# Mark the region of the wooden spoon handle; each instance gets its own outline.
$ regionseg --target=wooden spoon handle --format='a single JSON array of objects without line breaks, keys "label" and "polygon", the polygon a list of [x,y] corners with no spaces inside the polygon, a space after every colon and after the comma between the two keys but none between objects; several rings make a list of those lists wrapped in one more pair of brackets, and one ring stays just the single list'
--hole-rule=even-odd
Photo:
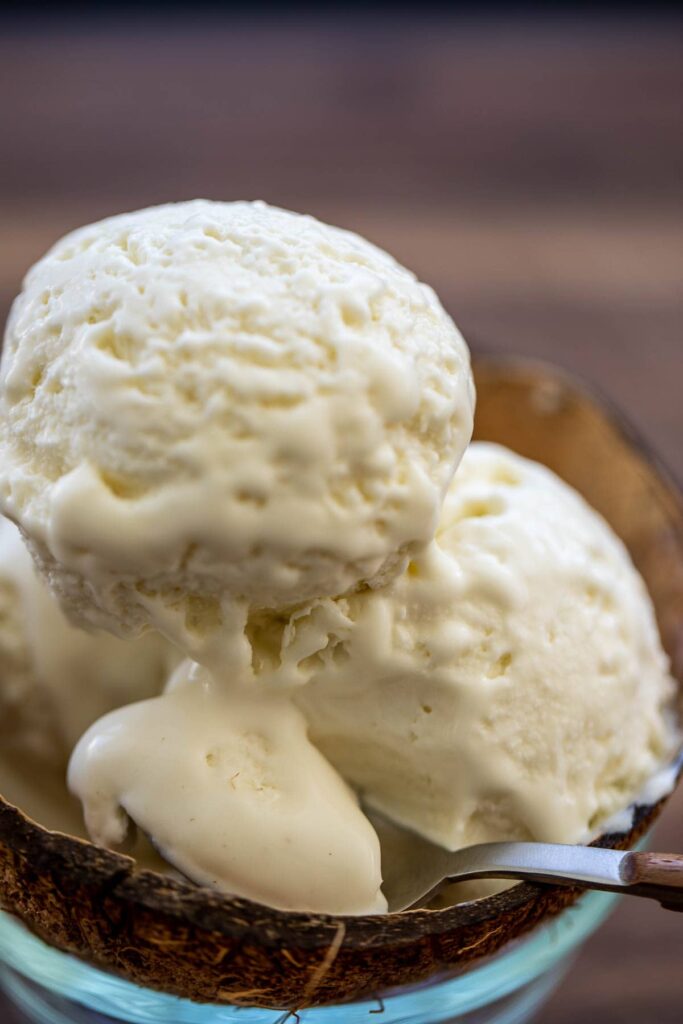
[{"label": "wooden spoon handle", "polygon": [[658,899],[665,908],[683,912],[683,855],[679,854],[646,852],[631,852],[621,860],[620,873],[625,882],[643,895]]}]

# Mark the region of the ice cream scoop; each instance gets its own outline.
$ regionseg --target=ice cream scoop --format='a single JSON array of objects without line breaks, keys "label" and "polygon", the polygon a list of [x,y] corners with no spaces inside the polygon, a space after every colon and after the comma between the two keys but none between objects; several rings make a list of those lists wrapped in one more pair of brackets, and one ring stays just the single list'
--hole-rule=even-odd
[{"label": "ice cream scoop", "polygon": [[249,666],[248,643],[239,641],[248,608],[280,608],[386,581],[433,535],[446,488],[471,436],[474,395],[467,346],[432,291],[385,253],[355,235],[261,203],[224,203],[197,201],[138,211],[80,229],[62,240],[29,272],[9,318],[0,373],[0,506],[25,531],[41,569],[73,618],[129,637],[153,624],[194,658],[221,665]]},{"label": "ice cream scoop", "polygon": [[151,634],[133,642],[125,642],[103,632],[90,633],[76,628],[67,621],[57,602],[38,575],[17,528],[10,521],[0,518],[0,745],[4,754],[13,751],[30,754],[55,765],[65,765],[74,743],[91,723],[117,706],[160,693],[172,665],[177,663],[178,657],[160,636]]},{"label": "ice cream scoop", "polygon": [[426,554],[412,561],[402,576],[379,591],[363,591],[336,601],[318,602],[293,622],[279,650],[278,678],[301,683],[295,698],[309,721],[313,741],[373,808],[447,849],[504,839],[573,843],[592,837],[608,816],[625,807],[674,750],[675,738],[670,709],[673,687],[648,594],[625,549],[601,517],[551,472],[496,445],[472,443],[448,492],[435,542]]},{"label": "ice cream scoop", "polygon": [[93,840],[114,849],[125,840],[130,819],[146,831],[165,858],[194,881],[280,909],[345,914],[382,913],[387,907],[381,891],[380,850],[377,835],[358,805],[357,798],[307,738],[305,718],[286,697],[251,687],[227,692],[216,687],[206,672],[188,661],[178,669],[171,689],[162,696],[112,712],[89,730],[74,750],[69,769],[69,787],[83,801],[86,823]]}]

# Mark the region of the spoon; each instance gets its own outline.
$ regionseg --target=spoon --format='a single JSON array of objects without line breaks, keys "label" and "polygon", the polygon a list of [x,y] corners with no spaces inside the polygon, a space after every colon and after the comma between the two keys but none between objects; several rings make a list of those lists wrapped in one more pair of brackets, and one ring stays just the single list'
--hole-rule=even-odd
[{"label": "spoon", "polygon": [[387,899],[389,914],[421,906],[452,882],[481,878],[508,878],[568,886],[579,886],[658,900],[666,909],[683,911],[683,854],[621,851],[597,847],[531,842],[500,842],[480,844],[449,852],[402,828],[373,812],[372,821],[379,835],[382,852],[383,891]]}]

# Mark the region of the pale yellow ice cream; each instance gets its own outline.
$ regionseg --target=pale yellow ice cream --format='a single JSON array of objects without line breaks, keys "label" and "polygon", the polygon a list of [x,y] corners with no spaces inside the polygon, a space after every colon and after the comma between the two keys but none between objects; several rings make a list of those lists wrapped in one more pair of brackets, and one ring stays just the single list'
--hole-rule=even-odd
[{"label": "pale yellow ice cream", "polygon": [[[83,801],[90,833],[101,843],[121,842],[129,814],[156,842],[170,861],[195,879],[281,907],[357,913],[372,906],[379,883],[376,836],[321,752],[370,806],[448,849],[505,838],[575,843],[590,838],[607,818],[624,809],[672,753],[676,736],[668,714],[673,685],[659,640],[649,597],[622,544],[595,511],[549,471],[493,444],[471,444],[448,493],[435,541],[399,577],[381,588],[310,603],[285,616],[264,615],[250,630],[256,678],[223,680],[182,667],[179,682],[163,698],[116,712],[90,729],[71,761],[70,784]],[[285,844],[281,873],[271,858]]]},{"label": "pale yellow ice cream", "polygon": [[88,633],[73,627],[66,619],[55,600],[37,574],[31,558],[15,525],[0,517],[0,750],[26,753],[63,768],[74,744],[91,723],[115,707],[159,693],[177,656],[160,636],[151,634],[135,642],[125,642],[105,633]]},{"label": "pale yellow ice cream", "polygon": [[475,443],[469,447],[447,497],[435,543],[427,554],[411,562],[406,574],[384,588],[314,605],[308,615],[300,614],[281,643],[278,680],[303,683],[296,697],[309,722],[311,739],[372,806],[448,849],[503,838],[575,843],[591,836],[605,818],[625,807],[673,751],[674,732],[666,710],[674,691],[647,592],[626,551],[607,525],[578,495],[547,470],[500,447]]},{"label": "pale yellow ice cream", "polygon": [[45,575],[73,618],[132,637],[151,623],[195,658],[221,665],[248,666],[248,644],[238,642],[249,608],[278,608],[346,592],[365,580],[375,586],[402,569],[410,555],[433,535],[446,488],[470,438],[474,398],[467,346],[431,290],[385,253],[353,234],[263,204],[196,201],[143,210],[82,228],[58,242],[29,272],[8,321],[0,378],[0,505],[24,529]]},{"label": "pale yellow ice cream", "polygon": [[[671,753],[675,735],[667,711],[673,688],[648,595],[624,548],[601,518],[550,472],[493,445],[470,445],[474,396],[467,347],[432,292],[386,254],[356,236],[263,204],[196,201],[116,217],[68,235],[30,271],[10,316],[0,374],[0,507],[21,526],[44,576],[73,619],[129,637],[158,628],[188,656],[164,694],[111,712],[91,726],[74,750],[68,776],[95,841],[119,846],[132,819],[176,867],[196,881],[285,909],[351,914],[383,911],[378,838],[349,784],[373,807],[449,849],[494,838],[582,841],[631,800]],[[30,671],[59,711],[64,680],[78,674],[89,700],[102,701],[88,675],[67,663],[51,683],[41,668]],[[95,648],[91,667],[104,679],[126,643],[72,633]],[[15,661],[44,658],[40,629],[10,651]],[[19,628],[10,596],[6,632],[14,644]],[[47,598],[26,596],[29,626]],[[59,727],[69,742],[86,720]],[[131,672],[130,695],[141,694]]]},{"label": "pale yellow ice cream", "polygon": [[148,833],[167,860],[197,882],[282,909],[346,914],[381,913],[387,909],[381,890],[380,849],[376,833],[360,809],[355,795],[307,738],[305,719],[286,697],[251,686],[222,691],[205,671],[187,661],[178,671],[169,692],[160,697],[112,712],[89,730],[77,746],[69,766],[69,786],[83,801],[87,827],[92,837],[103,845],[117,846],[126,838],[129,816]]}]

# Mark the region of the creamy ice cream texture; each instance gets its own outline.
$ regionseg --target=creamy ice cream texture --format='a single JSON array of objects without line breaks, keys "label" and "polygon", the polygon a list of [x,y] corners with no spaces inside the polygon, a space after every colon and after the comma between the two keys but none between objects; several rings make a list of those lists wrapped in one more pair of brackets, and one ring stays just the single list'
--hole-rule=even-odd
[{"label": "creamy ice cream texture", "polygon": [[41,571],[73,619],[133,638],[151,627],[167,635],[188,656],[163,695],[118,709],[92,725],[73,752],[68,775],[95,841],[118,846],[132,819],[178,869],[197,881],[286,909],[355,913],[383,911],[378,839],[349,785],[370,805],[446,847],[513,836],[570,842],[586,838],[631,799],[672,750],[674,731],[667,711],[672,688],[648,596],[624,548],[597,514],[550,472],[492,445],[469,446],[474,398],[467,347],[431,291],[384,253],[352,234],[260,204],[194,202],[116,217],[67,236],[31,270],[10,315],[0,376],[0,505],[21,526]]},{"label": "creamy ice cream texture", "polygon": [[[311,738],[373,807],[448,849],[503,838],[572,843],[593,836],[603,820],[627,804],[673,749],[674,735],[668,709],[674,691],[648,594],[626,551],[601,517],[551,472],[498,446],[472,443],[449,490],[434,544],[398,579],[381,591],[360,593],[310,609],[310,627],[318,637],[329,623],[329,642],[314,659],[289,665],[290,679],[308,680],[295,695],[309,722]],[[306,616],[296,622],[297,642],[305,646]]]},{"label": "creamy ice cream texture", "polygon": [[76,741],[91,723],[115,707],[160,693],[172,665],[178,661],[177,655],[160,636],[151,634],[129,644],[106,633],[88,633],[71,626],[38,574],[18,530],[10,521],[0,518],[0,746],[4,753],[12,749],[30,754],[57,767],[64,766]]},{"label": "creamy ice cream texture", "polygon": [[376,833],[360,809],[357,797],[309,740],[304,717],[285,696],[251,686],[226,692],[218,691],[205,671],[188,661],[179,668],[170,691],[162,697],[132,705],[107,715],[84,736],[71,759],[69,785],[83,801],[88,829],[103,845],[120,846],[128,832],[128,816],[141,825],[168,861],[195,881],[283,909],[348,914],[385,912],[387,903],[381,893],[380,847]]},{"label": "creamy ice cream texture", "polygon": [[[322,810],[326,804],[344,827],[353,861],[345,860],[341,840],[328,867],[344,871],[347,914],[367,903],[377,881],[375,859],[355,856],[372,845],[355,802],[341,799],[340,777],[321,773],[328,792],[318,800],[305,797],[304,785],[316,746],[372,807],[448,849],[504,838],[576,843],[594,836],[603,820],[626,806],[673,751],[674,731],[668,709],[673,690],[648,595],[626,551],[603,520],[551,472],[498,446],[472,443],[449,490],[435,540],[392,584],[313,604],[261,624],[263,636],[252,634],[260,675],[227,698],[200,696],[195,719],[188,680],[180,709],[175,691],[145,705],[120,710],[94,727],[77,748],[71,766],[71,786],[83,800],[92,834],[104,843],[123,835],[119,808],[124,808],[145,830],[160,837],[165,856],[192,877],[281,906],[301,909],[300,874],[311,875],[321,846],[307,842],[298,845],[275,901],[271,876],[250,868],[250,891],[233,858],[261,846],[238,818],[241,842],[220,847],[225,821],[233,822],[235,795],[203,762],[214,745],[224,752],[229,771],[240,770],[241,740],[233,728],[245,708],[258,708],[253,727],[282,728],[275,745],[272,777],[286,779],[282,805],[263,807],[255,831],[277,844],[289,829],[287,801],[304,801],[322,835],[336,836]],[[169,720],[178,721],[163,752],[149,751],[148,736],[167,737]],[[295,743],[286,749],[292,703],[300,709]],[[196,805],[201,805],[203,826],[184,824]],[[196,779],[186,764],[198,766]],[[284,769],[290,759],[297,773]]]},{"label": "creamy ice cream texture", "polygon": [[474,396],[467,346],[432,291],[386,254],[358,236],[264,204],[195,201],[126,214],[82,229],[61,240],[30,271],[8,321],[1,375],[0,503],[6,515],[21,524],[50,583],[74,619],[132,637],[151,624],[200,661],[248,666],[249,646],[239,641],[249,608],[280,608],[318,597],[338,596],[364,582],[376,586],[402,569],[413,551],[433,535],[446,488],[471,436]]}]

